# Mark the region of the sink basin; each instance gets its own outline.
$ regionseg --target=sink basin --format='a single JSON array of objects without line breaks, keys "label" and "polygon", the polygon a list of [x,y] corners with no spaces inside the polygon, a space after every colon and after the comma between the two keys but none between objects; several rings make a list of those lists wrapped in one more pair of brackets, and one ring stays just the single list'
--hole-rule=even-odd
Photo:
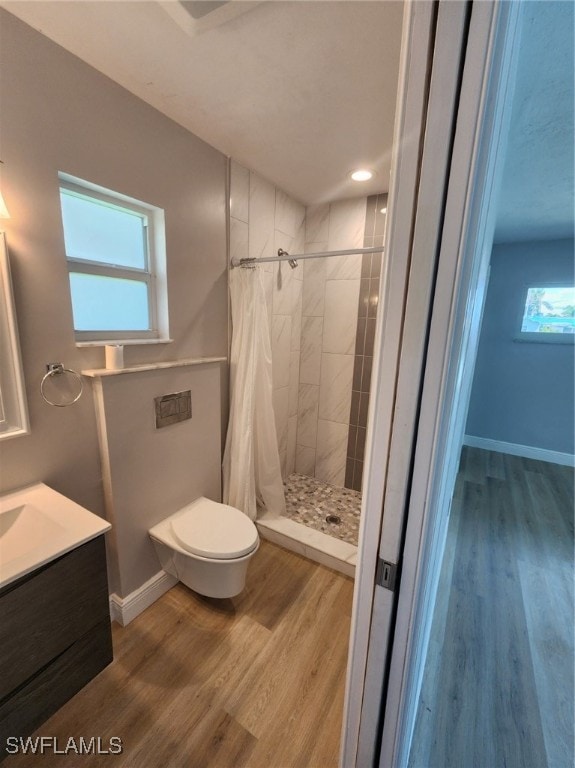
[{"label": "sink basin", "polygon": [[22,504],[11,509],[0,512],[0,562],[20,557],[30,551],[40,546],[50,537],[59,537],[66,531],[63,527],[52,520],[31,504]]},{"label": "sink basin", "polygon": [[112,528],[109,523],[44,484],[40,483],[0,497],[0,588]]}]

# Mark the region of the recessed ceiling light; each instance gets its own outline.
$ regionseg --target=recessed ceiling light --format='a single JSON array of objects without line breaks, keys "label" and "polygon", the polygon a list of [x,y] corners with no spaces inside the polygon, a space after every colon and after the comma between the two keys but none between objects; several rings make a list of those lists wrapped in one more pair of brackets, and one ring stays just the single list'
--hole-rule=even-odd
[{"label": "recessed ceiling light", "polygon": [[359,169],[352,172],[351,175],[351,179],[358,182],[370,180],[373,176],[373,172],[366,169]]},{"label": "recessed ceiling light", "polygon": [[380,211],[380,213],[385,214],[387,213],[387,207],[383,207]]}]

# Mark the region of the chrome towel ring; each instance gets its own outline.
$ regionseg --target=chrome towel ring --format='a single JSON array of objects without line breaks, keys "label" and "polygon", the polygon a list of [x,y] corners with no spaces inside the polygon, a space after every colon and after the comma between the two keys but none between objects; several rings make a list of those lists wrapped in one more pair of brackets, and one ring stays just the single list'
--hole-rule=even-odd
[{"label": "chrome towel ring", "polygon": [[[61,363],[52,363],[47,365],[47,372],[42,378],[40,386],[41,395],[45,402],[54,407],[66,407],[73,404],[79,400],[83,392],[83,381],[80,374],[72,369],[67,368]],[[79,386],[79,390],[75,396],[67,402],[55,402],[46,395],[45,388],[46,384],[51,378],[59,376],[65,374],[70,374],[75,378]]]}]

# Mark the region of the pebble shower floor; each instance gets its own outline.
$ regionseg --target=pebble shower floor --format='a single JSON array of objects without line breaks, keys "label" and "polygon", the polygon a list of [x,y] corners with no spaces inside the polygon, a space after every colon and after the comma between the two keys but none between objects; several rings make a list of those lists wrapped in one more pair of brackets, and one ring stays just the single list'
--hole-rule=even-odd
[{"label": "pebble shower floor", "polygon": [[[290,519],[344,541],[357,546],[360,516],[361,493],[347,488],[332,486],[309,476],[293,473],[285,481],[286,514]],[[330,515],[334,515],[341,519],[339,523],[330,523],[325,519]]]}]

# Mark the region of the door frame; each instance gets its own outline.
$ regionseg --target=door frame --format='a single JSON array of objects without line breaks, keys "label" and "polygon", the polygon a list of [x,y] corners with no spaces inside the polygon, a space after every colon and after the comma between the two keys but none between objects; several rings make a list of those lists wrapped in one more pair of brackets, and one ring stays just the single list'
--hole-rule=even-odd
[{"label": "door frame", "polygon": [[[341,755],[341,766],[372,764],[377,755],[389,641],[394,619],[396,594],[376,584],[377,565],[383,558],[398,564],[403,536],[403,519],[411,449],[420,392],[434,275],[440,239],[462,61],[470,2],[466,0],[441,4],[415,1],[405,5],[389,196],[385,251],[394,257],[384,261],[375,344],[374,371],[368,423],[358,563],[355,588]],[[438,31],[451,44],[438,51],[435,44]],[[409,348],[411,367],[401,360],[401,349]],[[428,201],[424,212],[418,206],[418,197],[423,194]],[[402,450],[401,441],[407,446],[407,452]],[[396,462],[389,459],[395,451]],[[432,142],[439,138],[439,148]]]},{"label": "door frame", "polygon": [[[409,480],[412,464],[412,446],[416,430],[433,293],[446,200],[461,80],[471,6],[467,0],[437,4],[427,76],[429,86],[426,97],[425,127],[419,159],[417,199],[412,213],[413,217],[410,261],[393,418],[383,504],[384,513],[379,544],[379,561],[396,566],[396,573],[400,572],[404,533],[404,516],[409,490]],[[393,628],[397,596],[388,585],[376,584],[375,589],[359,739],[358,765],[372,764],[379,747],[382,706],[387,679],[389,637]],[[440,40],[449,40],[449,45],[437,45]]]},{"label": "door frame", "polygon": [[498,198],[510,120],[521,25],[522,9],[521,3],[498,3],[491,0],[473,3],[436,284],[409,497],[402,574],[391,657],[379,766],[407,766],[418,704],[444,546],[451,499],[470,396],[488,276]]},{"label": "door frame", "polygon": [[[405,288],[409,271],[414,212],[416,203],[419,169],[419,158],[424,127],[428,63],[431,50],[434,13],[433,3],[407,0],[404,9],[398,85],[384,253],[394,253],[394,259],[385,258],[383,262],[375,336],[372,382],[367,432],[358,552],[352,614],[339,765],[345,768],[357,765],[361,725],[365,726],[366,712],[362,713],[370,633],[374,604],[376,572],[383,511],[383,501],[397,380],[399,354],[405,306]],[[369,737],[364,737],[365,742],[369,750]]]}]

